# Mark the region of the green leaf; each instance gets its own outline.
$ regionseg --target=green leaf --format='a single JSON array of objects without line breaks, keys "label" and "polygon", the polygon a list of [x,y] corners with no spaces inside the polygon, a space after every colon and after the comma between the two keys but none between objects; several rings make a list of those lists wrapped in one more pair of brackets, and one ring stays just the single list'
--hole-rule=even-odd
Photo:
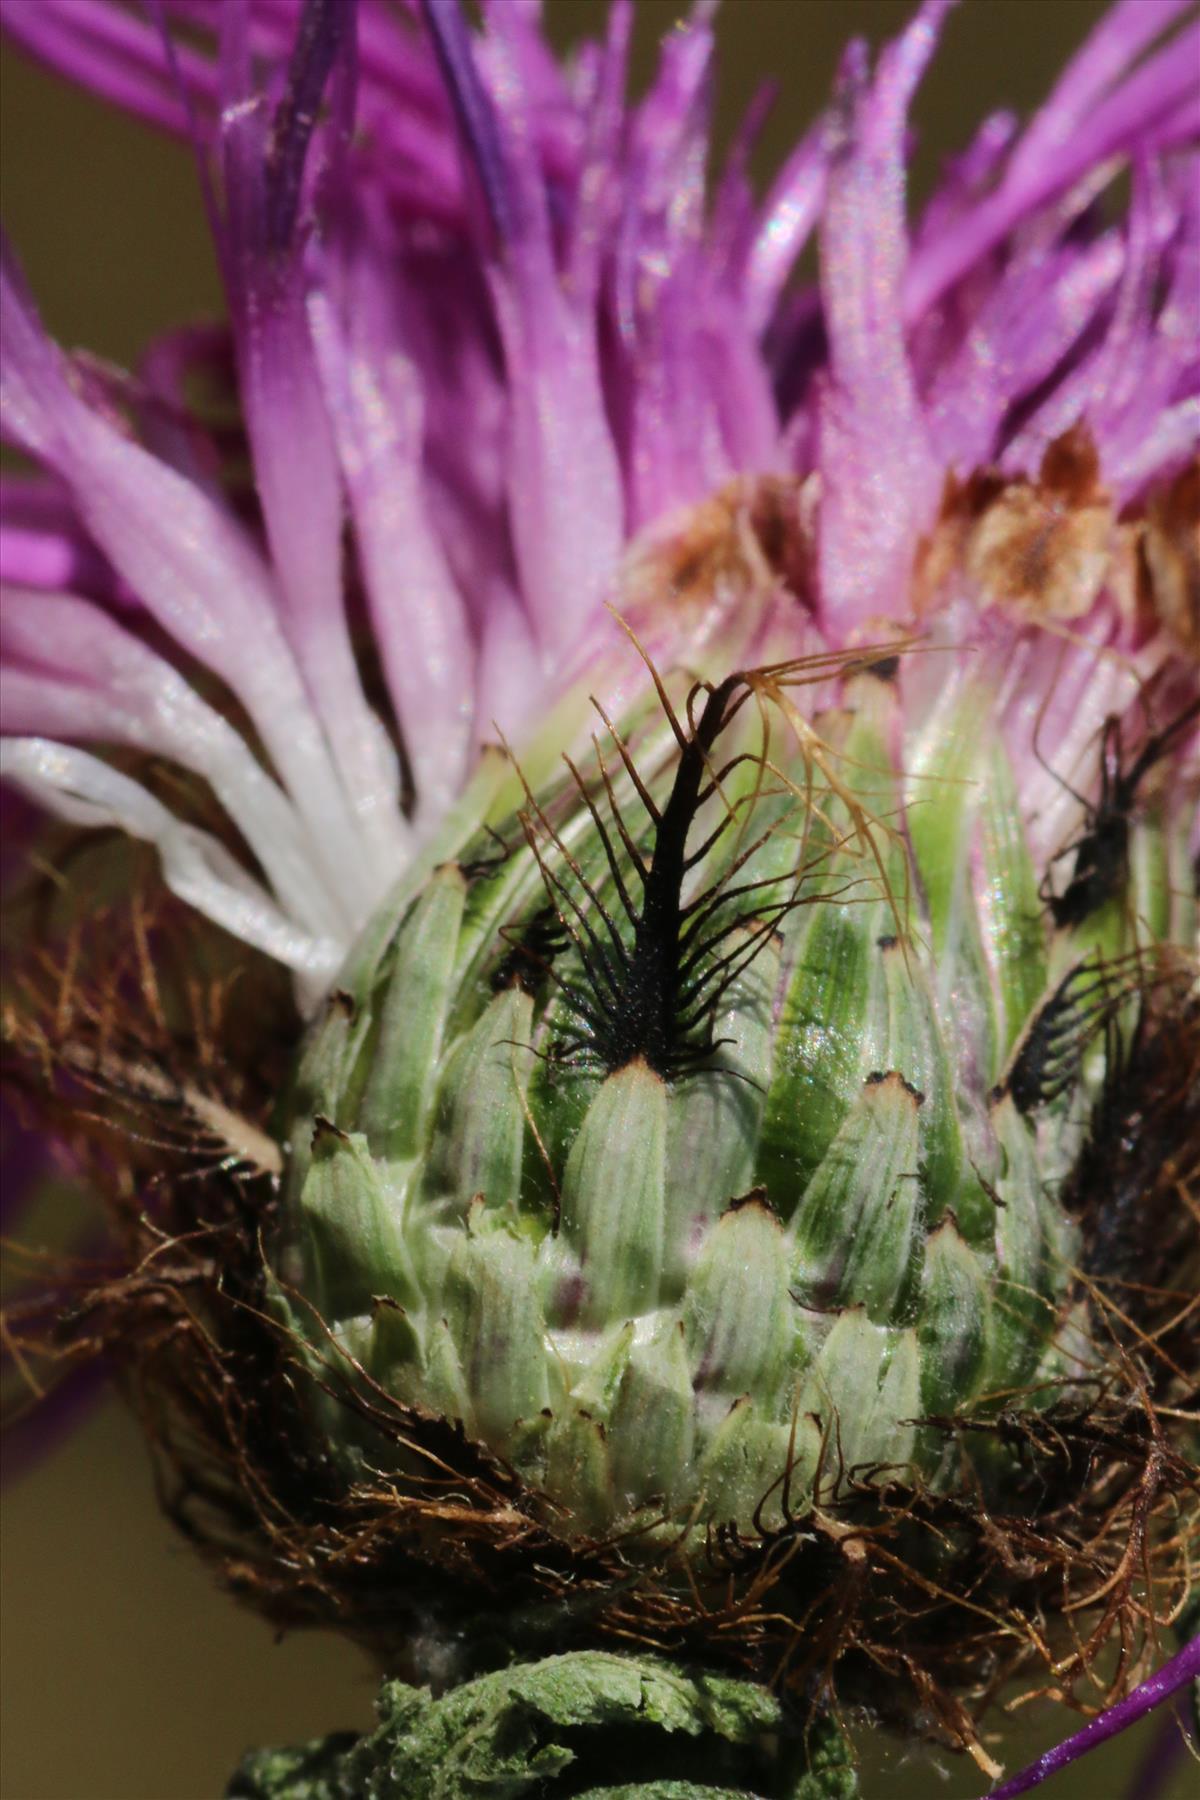
[{"label": "green leaf", "polygon": [[337,1733],[293,1748],[269,1749],[248,1753],[226,1789],[226,1800],[345,1800],[345,1789],[341,1780],[348,1750],[356,1741],[352,1734]]},{"label": "green leaf", "polygon": [[[515,1800],[526,1794],[549,1800],[564,1792],[630,1800],[716,1800],[717,1796],[771,1795],[781,1800],[850,1800],[856,1790],[848,1750],[831,1726],[817,1724],[802,1743],[783,1736],[780,1704],[766,1689],[747,1681],[675,1667],[660,1659],[597,1651],[566,1654],[482,1676],[440,1696],[385,1681],[377,1703],[380,1727],[355,1742],[336,1736],[297,1749],[259,1751],[247,1757],[227,1790],[227,1800]],[[577,1776],[581,1763],[601,1777],[601,1786],[580,1790]]]}]

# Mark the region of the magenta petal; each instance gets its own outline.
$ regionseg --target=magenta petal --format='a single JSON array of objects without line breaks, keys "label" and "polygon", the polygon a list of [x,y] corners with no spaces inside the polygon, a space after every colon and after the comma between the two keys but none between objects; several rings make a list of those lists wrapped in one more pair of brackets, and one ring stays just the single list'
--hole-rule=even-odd
[{"label": "magenta petal", "polygon": [[1176,1776],[1188,1753],[1189,1740],[1194,1742],[1194,1728],[1189,1727],[1184,1702],[1177,1702],[1160,1721],[1155,1738],[1139,1764],[1132,1781],[1127,1788],[1122,1800],[1171,1800],[1172,1791],[1177,1789]]},{"label": "magenta petal", "polygon": [[[381,886],[396,869],[403,835],[398,812],[399,771],[382,727],[365,703],[343,611],[341,492],[334,446],[317,376],[304,305],[296,225],[306,151],[317,105],[339,49],[339,27],[325,0],[306,6],[285,92],[268,140],[262,107],[252,101],[227,108],[221,130],[226,205],[225,250],[244,407],[267,536],[283,602],[282,618]],[[240,80],[235,52],[225,76],[231,86]]]},{"label": "magenta petal", "polygon": [[[266,177],[265,218],[265,247],[268,253],[285,253],[291,248],[296,225],[308,146],[332,75],[339,64],[353,55],[357,0],[303,0],[284,93],[277,107],[264,167]],[[352,118],[338,121],[343,130],[352,124]]]},{"label": "magenta petal", "polygon": [[495,16],[494,59],[505,102],[502,116],[482,86],[471,44],[455,5],[429,0],[426,9],[447,74],[469,154],[481,182],[500,244],[492,286],[505,357],[509,391],[508,497],[510,525],[523,598],[544,651],[552,660],[565,656],[581,628],[612,584],[623,535],[623,506],[618,465],[601,394],[593,294],[565,294],[556,265],[543,178],[531,139],[531,116],[521,80],[516,38],[503,8]]},{"label": "magenta petal", "polygon": [[765,330],[795,263],[817,223],[825,195],[829,157],[829,126],[821,119],[803,138],[773,182],[760,213],[755,239],[748,259],[744,284],[744,296],[751,323],[759,330]]},{"label": "magenta petal", "polygon": [[[103,1360],[88,1362],[72,1370],[58,1381],[52,1390],[27,1411],[6,1424],[3,1481],[8,1484],[52,1454],[56,1445],[78,1427],[105,1397],[109,1372]],[[39,1291],[38,1304],[47,1304],[47,1297]],[[63,1305],[68,1304],[68,1296],[63,1295]]]},{"label": "magenta petal", "polygon": [[1155,166],[1141,160],[1135,170],[1121,277],[1103,337],[1037,408],[1005,450],[1004,464],[1016,470],[1035,466],[1047,444],[1083,417],[1098,445],[1106,478],[1122,500],[1133,494],[1148,476],[1187,455],[1195,440],[1195,419],[1200,357],[1194,322],[1200,318],[1200,195],[1192,183],[1181,184],[1179,204]]},{"label": "magenta petal", "polygon": [[1139,55],[1189,10],[1193,0],[1119,0],[1101,20],[1071,62],[1025,134],[1010,163],[1007,179],[1015,183],[1039,170],[1044,161],[1061,155],[1065,146],[1087,123],[1098,102],[1129,73]]},{"label": "magenta petal", "polygon": [[563,261],[566,281],[575,292],[598,294],[600,271],[621,206],[621,159],[624,149],[625,104],[624,95],[634,18],[631,0],[613,0],[608,17],[606,42],[595,53],[594,87],[587,110],[584,146],[580,161]]},{"label": "magenta petal", "polygon": [[937,501],[942,481],[916,391],[898,303],[906,266],[904,139],[909,101],[933,51],[947,0],[927,0],[913,25],[882,53],[874,83],[867,85],[861,53],[850,62],[843,79],[846,140],[834,155],[821,234],[821,278],[829,345],[829,378],[820,401],[819,440],[822,498],[819,547],[822,615],[839,634],[869,614],[904,612],[913,549]]},{"label": "magenta petal", "polygon": [[723,280],[740,288],[746,259],[757,227],[756,204],[749,166],[755,146],[778,97],[778,83],[768,82],[759,85],[738,125],[715,186],[709,210],[707,238],[710,266]]},{"label": "magenta petal", "polygon": [[[712,381],[736,300],[720,290],[718,261],[709,256],[704,233],[713,49],[708,7],[697,7],[684,28],[663,44],[654,82],[631,122],[619,225],[613,256],[611,282],[615,313],[610,389],[624,465],[631,530],[638,530],[668,510],[696,501],[729,478],[731,471],[720,402]],[[758,366],[748,399],[751,436],[762,451],[762,400],[773,414],[764,368],[752,348]],[[750,324],[742,314],[733,326],[744,345],[752,345]],[[777,439],[777,418],[766,435]]]},{"label": "magenta petal", "polygon": [[1192,0],[1123,0],[1098,27],[1068,69],[1050,101],[1019,142],[997,187],[952,230],[922,243],[910,262],[904,286],[905,318],[915,320],[1024,219],[1092,172],[1105,158],[1162,142],[1164,120],[1170,120],[1177,108],[1194,105],[1196,60],[1200,49],[1200,30],[1185,31],[1137,68],[1135,57],[1189,8]]},{"label": "magenta petal", "polygon": [[142,358],[138,372],[146,394],[138,412],[143,439],[149,449],[195,483],[219,491],[221,450],[192,412],[188,387],[192,380],[214,382],[227,389],[233,381],[233,348],[228,326],[186,326],[163,334],[151,343]]},{"label": "magenta petal", "polygon": [[984,120],[967,150],[951,160],[943,170],[940,184],[928,202],[913,235],[913,256],[924,242],[935,239],[970,211],[995,181],[1018,134],[1018,121],[1015,114],[1005,110],[994,113]]},{"label": "magenta petal", "polygon": [[[0,23],[11,38],[43,63],[152,125],[184,138],[190,133],[187,109],[163,60],[160,38],[152,24],[107,0],[1,0]],[[187,46],[176,49],[178,64],[193,101],[211,116],[215,105],[216,83],[211,63]]]},{"label": "magenta petal", "polygon": [[[925,400],[926,415],[939,460],[965,477],[974,468],[994,462],[1000,454],[1002,426],[1013,410],[1060,366],[1068,354],[1101,319],[1121,273],[1125,255],[1120,234],[1114,228],[1087,245],[1047,242],[1047,234],[1037,233],[1014,257],[980,300],[977,312],[967,320],[958,350],[944,354],[932,373]],[[945,324],[934,316],[935,340],[941,349]],[[1076,213],[1071,208],[1062,222],[1064,236]],[[1029,456],[1022,451],[1017,467],[1029,467]],[[1075,423],[1076,411],[1064,423]]]},{"label": "magenta petal", "polygon": [[119,584],[109,566],[82,532],[68,496],[56,485],[43,478],[0,474],[0,583],[31,587],[84,589],[123,604],[136,603],[135,598]]},{"label": "magenta petal", "polygon": [[36,593],[6,588],[0,624],[0,692],[6,733],[128,745],[168,757],[205,778],[262,865],[276,894],[314,933],[333,934],[343,927],[336,907],[313,876],[310,844],[292,808],[231,724],[197,696],[176,670],[98,608],[66,594]]},{"label": "magenta petal", "polygon": [[89,534],[168,634],[224,680],[246,706],[287,788],[311,820],[317,855],[354,916],[363,911],[362,888],[354,872],[362,852],[293,660],[280,630],[270,575],[243,530],[213,499],[149,454],[84,403],[71,387],[62,358],[45,337],[10,267],[5,265],[0,301],[0,415],[22,446],[48,464],[67,485]]},{"label": "magenta petal", "polygon": [[479,743],[496,742],[497,731],[519,741],[547,693],[530,621],[518,603],[515,593],[496,579],[488,592],[484,640],[479,654],[476,702],[477,734]]},{"label": "magenta petal", "polygon": [[630,122],[622,185],[622,214],[612,256],[612,277],[618,327],[623,338],[633,339],[647,286],[655,291],[674,268],[677,255],[693,256],[702,241],[714,46],[709,7],[694,7],[691,18],[662,44],[655,79]]},{"label": "magenta petal", "polygon": [[498,292],[497,301],[511,386],[509,515],[524,600],[543,646],[552,657],[564,657],[613,582],[623,539],[623,504],[618,464],[601,394],[594,320],[555,293],[515,298]]},{"label": "magenta petal", "polygon": [[74,746],[34,736],[0,738],[0,774],[29,799],[83,829],[112,829],[156,846],[166,887],[188,906],[297,973],[300,1003],[310,1008],[326,989],[346,951],[345,935],[316,939],[283,909],[219,838],[174,816],[148,789],[104,760]]},{"label": "magenta petal", "polygon": [[474,654],[466,609],[431,524],[422,473],[423,425],[421,398],[413,369],[391,346],[381,345],[373,356],[364,317],[343,332],[326,297],[315,294],[311,303],[313,332],[325,395],[354,518],[357,546],[376,640],[415,780],[419,816],[437,821],[466,779],[474,692]]},{"label": "magenta petal", "polygon": [[82,570],[77,542],[71,536],[50,531],[23,529],[6,525],[0,528],[0,583],[42,588],[59,588],[78,584]]},{"label": "magenta petal", "polygon": [[421,0],[422,12],[427,24],[464,144],[469,147],[471,163],[478,178],[494,230],[501,241],[514,236],[515,222],[512,216],[512,200],[496,117],[476,67],[469,35],[458,0]]},{"label": "magenta petal", "polygon": [[[636,532],[739,479],[785,469],[795,475],[817,550],[817,611],[831,643],[854,635],[874,613],[906,614],[912,561],[952,468],[1028,469],[1060,428],[1085,413],[1118,501],[1173,466],[1194,441],[1200,395],[1195,232],[1173,153],[1200,110],[1186,58],[1197,48],[1181,0],[1125,0],[1091,38],[1022,137],[1005,114],[984,122],[907,239],[904,193],[907,107],[946,8],[932,0],[869,75],[851,53],[835,109],[804,138],[760,209],[746,184],[744,136],[710,194],[713,7],[703,0],[668,40],[644,100],[624,95],[632,8],[618,0],[604,38],[561,67],[547,48],[535,0],[484,0],[482,33],[448,0],[147,0],[149,20],[181,28],[175,46],[132,6],[45,0],[34,23],[43,56],[176,131],[190,107],[202,166],[222,154],[220,237],[262,528],[243,485],[240,423],[215,446],[187,410],[188,344],[160,346],[141,386],[93,382],[49,347],[17,286],[4,379],[8,429],[63,482],[63,517],[10,517],[0,551],[21,588],[74,588],[106,602],[130,596],[169,641],[151,689],[170,690],[171,641],[211,670],[247,708],[297,829],[313,847],[318,887],[342,921],[355,920],[458,791],[491,724],[538,708],[575,669]],[[84,729],[191,751],[96,648],[105,679],[22,653],[9,680],[29,730]],[[395,750],[366,701],[347,625],[346,580],[358,578],[416,792],[410,821],[399,809]],[[1129,231],[1103,224],[1095,200],[1112,158],[1162,156],[1152,204],[1140,176]],[[78,804],[166,830],[144,798],[107,785],[104,764],[72,760],[59,771]],[[822,287],[783,291],[813,222],[821,224]],[[1096,725],[1072,674],[1073,714],[1047,713],[1066,735]],[[30,779],[51,782],[50,748],[22,752]],[[342,566],[347,511],[354,557]]]}]

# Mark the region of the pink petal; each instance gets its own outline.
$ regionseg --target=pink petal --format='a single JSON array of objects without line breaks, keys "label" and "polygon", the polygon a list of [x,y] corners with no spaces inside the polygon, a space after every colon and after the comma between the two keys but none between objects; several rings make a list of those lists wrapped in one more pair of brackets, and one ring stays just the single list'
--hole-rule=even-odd
[{"label": "pink petal", "polygon": [[503,90],[503,113],[483,87],[458,9],[430,0],[427,11],[455,102],[467,150],[485,192],[501,259],[491,282],[503,346],[510,398],[508,476],[509,517],[522,594],[544,653],[555,662],[565,656],[610,586],[623,538],[623,510],[619,470],[600,389],[594,296],[565,294],[556,269],[543,177],[531,141],[531,109],[521,84],[517,33],[504,8],[494,15],[496,84]]},{"label": "pink petal", "polygon": [[947,0],[927,0],[912,26],[882,53],[874,83],[867,85],[861,50],[854,55],[843,75],[842,103],[847,112],[846,141],[833,157],[821,236],[821,282],[829,344],[829,382],[822,394],[819,413],[819,460],[822,484],[819,554],[822,616],[840,633],[868,614],[903,613],[913,550],[938,500],[942,477],[919,402],[902,327],[899,302],[906,261],[904,136],[909,102],[934,49]]},{"label": "pink petal", "polygon": [[304,15],[317,23],[299,43],[269,138],[262,107],[252,102],[227,108],[220,125],[226,207],[225,254],[244,408],[267,537],[283,603],[282,622],[381,884],[394,872],[401,845],[398,765],[384,730],[366,703],[352,651],[344,612],[341,561],[341,496],[335,449],[317,378],[304,304],[296,222],[312,118],[339,50],[337,36],[318,29],[322,14]]},{"label": "pink petal", "polygon": [[[0,20],[7,35],[40,61],[152,125],[184,138],[190,134],[187,111],[164,62],[160,37],[153,24],[105,0],[0,0]],[[176,54],[192,99],[211,114],[216,98],[215,74],[209,61],[188,47],[180,45]]]},{"label": "pink petal", "polygon": [[415,779],[418,809],[426,818],[440,817],[465,780],[471,736],[474,678],[474,651],[466,609],[431,524],[422,471],[423,426],[421,397],[413,368],[393,349],[372,345],[362,313],[342,329],[326,296],[314,295],[310,304],[313,335],[325,395],[353,513],[358,551],[377,645]]},{"label": "pink petal", "polygon": [[817,222],[825,196],[829,159],[829,127],[823,118],[807,132],[774,179],[760,213],[757,231],[748,261],[743,292],[751,322],[758,331],[765,329],[777,306],[786,283]]},{"label": "pink petal", "polygon": [[72,596],[5,588],[0,623],[0,704],[6,733],[92,740],[131,746],[169,757],[208,780],[215,794],[260,861],[277,896],[305,925],[323,935],[347,933],[348,921],[314,878],[313,846],[283,794],[229,723],[199,698],[179,673],[97,608]]},{"label": "pink petal", "polygon": [[296,925],[214,837],[173,817],[145,788],[88,753],[40,738],[6,738],[0,742],[0,774],[31,798],[78,825],[93,828],[116,827],[131,836],[156,845],[167,885],[179,898],[245,942],[255,946],[297,972],[303,997],[312,1003],[328,985],[342,956],[340,942],[316,939]]},{"label": "pink petal", "polygon": [[70,489],[84,526],[116,570],[170,636],[226,682],[247,708],[287,788],[310,822],[318,854],[351,913],[370,909],[360,874],[362,848],[292,657],[280,630],[271,579],[244,531],[214,500],[130,440],[82,401],[69,384],[64,360],[46,338],[7,263],[0,286],[0,416],[22,446],[48,464]]},{"label": "pink petal", "polygon": [[1067,190],[1110,155],[1125,154],[1154,138],[1167,114],[1194,99],[1196,58],[1200,47],[1200,32],[1184,32],[1136,69],[1135,57],[1189,8],[1192,0],[1122,0],[1097,28],[1064,75],[1054,95],[1015,150],[999,186],[952,231],[923,243],[911,259],[904,285],[904,317],[916,320],[1023,219]]}]

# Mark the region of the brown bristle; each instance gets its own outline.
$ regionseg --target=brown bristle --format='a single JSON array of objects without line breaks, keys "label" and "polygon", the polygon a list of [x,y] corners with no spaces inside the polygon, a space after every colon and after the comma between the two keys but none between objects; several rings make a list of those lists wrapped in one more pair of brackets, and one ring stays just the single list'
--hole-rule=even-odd
[{"label": "brown bristle", "polygon": [[1192,1272],[1193,1330],[1200,1328],[1200,1178],[1200,998],[1191,967],[1184,965],[1146,994],[1128,1045],[1117,1053],[1094,1113],[1087,1142],[1064,1197],[1067,1208],[1078,1216],[1084,1233],[1084,1268],[1096,1282],[1136,1283],[1144,1298],[1136,1311],[1168,1309]]},{"label": "brown bristle", "polygon": [[[1116,1296],[1130,1332],[1100,1307],[1094,1379],[1073,1381],[1035,1411],[1020,1396],[922,1426],[962,1449],[956,1478],[936,1493],[893,1470],[845,1470],[835,1427],[828,1431],[812,1509],[791,1508],[786,1469],[752,1530],[712,1528],[686,1568],[673,1547],[575,1534],[558,1506],[452,1423],[396,1401],[307,1312],[302,1344],[272,1310],[266,1257],[275,1198],[271,1172],[189,1117],[196,1089],[262,1132],[297,1026],[280,985],[241,952],[220,979],[222,940],[180,919],[178,908],[141,895],[57,944],[32,947],[7,1022],[26,1093],[40,1089],[60,1126],[93,1147],[95,1184],[109,1199],[113,1255],[59,1275],[53,1305],[22,1304],[6,1320],[7,1340],[28,1367],[45,1371],[104,1354],[145,1424],[168,1512],[232,1588],[281,1625],[332,1625],[369,1646],[391,1672],[421,1678],[411,1661],[414,1627],[465,1644],[463,1676],[516,1654],[633,1644],[773,1682],[804,1706],[878,1698],[882,1673],[894,1716],[987,1762],[974,1722],[1010,1677],[1047,1692],[1092,1685],[1110,1643],[1122,1642],[1118,1681],[1127,1688],[1147,1669],[1185,1591],[1198,1553],[1192,1466],[1179,1444],[1179,1323],[1179,1249],[1195,1236],[1195,1082],[1200,1063],[1200,1014],[1185,977],[1154,1000],[1097,1126],[1098,1150],[1077,1172],[1075,1197],[1091,1252],[1080,1286]],[[347,1434],[381,1447],[367,1462],[396,1472],[356,1478],[328,1449],[328,1407],[346,1408]],[[1162,1283],[1113,1285],[1113,1270],[1153,1252]],[[993,1454],[1006,1462],[1002,1503],[975,1473]],[[1124,1196],[1146,1192],[1149,1221],[1130,1219]]]}]

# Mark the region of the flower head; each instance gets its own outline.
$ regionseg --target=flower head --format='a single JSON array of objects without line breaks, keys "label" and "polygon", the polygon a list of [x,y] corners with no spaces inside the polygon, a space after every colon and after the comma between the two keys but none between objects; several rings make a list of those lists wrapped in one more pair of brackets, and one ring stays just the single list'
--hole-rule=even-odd
[{"label": "flower head", "polygon": [[[46,337],[10,256],[3,269],[3,423],[45,473],[4,489],[3,773],[58,815],[153,842],[172,893],[292,974],[311,1028],[268,1126],[283,1198],[242,1278],[313,1383],[301,1436],[358,1506],[378,1468],[409,1504],[394,1556],[452,1571],[456,1621],[523,1535],[536,1547],[521,1599],[583,1581],[599,1596],[580,1632],[614,1630],[629,1578],[647,1631],[664,1581],[677,1630],[713,1653],[682,1592],[736,1571],[734,1613],[763,1582],[779,1619],[799,1621],[830,1557],[853,1588],[859,1646],[907,1665],[862,1572],[965,1597],[970,1557],[945,1546],[974,1493],[1019,1518],[1046,1413],[1081,1464],[1101,1442],[1135,1491],[1145,1444],[1098,1395],[1144,1395],[1152,1436],[1178,1376],[1175,1261],[1195,1257],[1186,1207],[1148,1133],[1187,1146],[1197,1104],[1169,1049],[1200,1042],[1189,961],[1195,910],[1200,385],[1194,24],[1181,0],[1121,0],[1026,127],[990,119],[911,227],[904,198],[907,112],[950,5],[928,0],[875,64],[852,43],[830,104],[759,202],[736,153],[708,186],[709,7],[693,11],[640,103],[624,98],[630,7],[564,71],[518,0],[486,6],[480,35],[454,6],[164,0],[157,25],[100,0],[0,4],[26,47],[195,143],[229,302],[229,332],[178,333],[124,383],[68,359]],[[237,427],[218,431],[189,400],[198,379],[234,375]],[[433,1461],[470,1488],[468,1552],[445,1530]],[[989,1544],[1001,1636],[1015,1631],[1014,1536]],[[1071,1464],[1072,1519],[1112,1518],[1111,1496]],[[1048,1564],[1071,1596],[1087,1562],[1068,1531]],[[990,1638],[961,1665],[982,1691],[1004,1661]],[[1128,167],[1130,202],[1115,218],[1105,190]],[[1151,1294],[1133,1322],[1109,1283]],[[189,772],[177,801],[150,759]],[[815,232],[819,283],[794,273]],[[926,1541],[888,1548],[919,1517]],[[1184,1464],[1163,1450],[1164,1495]]]},{"label": "flower head", "polygon": [[[734,162],[709,206],[704,191],[711,28],[704,10],[666,45],[659,77],[636,109],[622,98],[630,12],[622,5],[568,77],[549,60],[524,8],[498,5],[476,43],[453,7],[429,5],[426,28],[364,8],[355,93],[353,11],[341,4],[310,8],[275,102],[254,84],[257,61],[289,52],[291,12],[223,7],[217,64],[179,46],[167,62],[154,27],[109,4],[48,4],[4,12],[17,40],[167,127],[192,133],[204,161],[226,288],[254,493],[232,491],[213,440],[187,411],[187,386],[221,350],[210,334],[181,333],[122,394],[91,386],[45,338],[10,260],[4,304],[5,429],[52,477],[6,490],[6,765],[12,778],[74,818],[109,819],[160,845],[169,882],[213,917],[288,964],[315,995],[417,845],[429,839],[497,725],[514,736],[559,693],[606,600],[621,608],[647,531],[687,544],[716,506],[715,580],[694,581],[708,604],[732,586],[788,594],[797,648],[848,643],[871,619],[911,617],[913,558],[934,529],[947,476],[998,468],[1010,483],[975,524],[965,569],[982,578],[1063,510],[1051,608],[1073,620],[1106,603],[1105,639],[1120,633],[1117,514],[1185,460],[1197,434],[1189,282],[1195,283],[1194,193],[1172,154],[1193,130],[1186,41],[1153,48],[1182,5],[1118,6],[1023,136],[991,122],[907,242],[903,155],[907,108],[947,8],[927,5],[871,73],[860,45],[849,48],[833,104],[758,205]],[[129,744],[188,766],[212,785],[260,867],[256,877],[71,741]],[[1091,505],[1028,488],[1047,445],[1084,419],[1098,459]],[[1094,211],[1094,173],[1134,154],[1138,179],[1127,225],[1104,225]],[[1129,705],[1126,687],[1093,682],[1063,776],[1108,712]],[[389,719],[367,700],[348,585],[362,598]],[[790,271],[814,228],[823,257],[820,295],[788,290]],[[766,531],[797,547],[792,567],[772,569]],[[209,6],[166,9],[203,31],[219,18]]]}]

